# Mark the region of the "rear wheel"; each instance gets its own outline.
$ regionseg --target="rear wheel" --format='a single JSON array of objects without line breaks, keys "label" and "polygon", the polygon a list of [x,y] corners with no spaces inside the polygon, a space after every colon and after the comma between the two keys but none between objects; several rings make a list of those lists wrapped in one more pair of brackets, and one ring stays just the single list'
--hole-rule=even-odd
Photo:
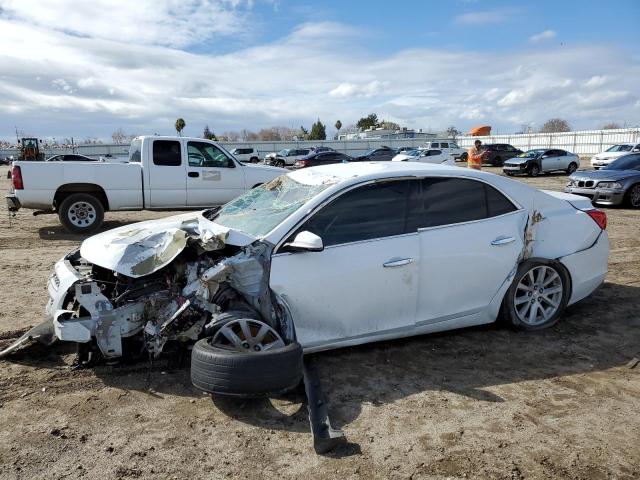
[{"label": "rear wheel", "polygon": [[578,167],[576,163],[575,162],[571,162],[567,168],[566,171],[566,173],[570,175],[576,171]]},{"label": "rear wheel", "polygon": [[90,194],[79,193],[70,195],[63,200],[58,209],[58,213],[60,221],[65,228],[73,233],[84,234],[90,233],[98,229],[102,224],[104,217],[104,209],[100,200]]},{"label": "rear wheel", "polygon": [[627,195],[627,201],[630,206],[634,208],[640,208],[640,184],[636,184],[630,188],[627,192],[626,197]]},{"label": "rear wheel", "polygon": [[532,331],[550,327],[557,323],[564,310],[569,299],[570,291],[570,280],[567,271],[555,262],[530,260],[522,263],[519,267],[513,282],[506,294],[503,304],[503,315],[510,324],[516,329]]},{"label": "rear wheel", "polygon": [[528,170],[528,174],[533,177],[537,177],[538,176],[540,172],[540,168],[536,165],[534,164],[530,166]]}]

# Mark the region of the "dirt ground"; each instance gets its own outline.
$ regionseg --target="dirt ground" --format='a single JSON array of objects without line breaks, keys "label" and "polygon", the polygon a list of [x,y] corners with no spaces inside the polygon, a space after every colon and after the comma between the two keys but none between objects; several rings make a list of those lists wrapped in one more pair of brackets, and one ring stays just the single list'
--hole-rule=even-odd
[{"label": "dirt ground", "polygon": [[[334,425],[344,429],[350,443],[323,457],[313,453],[304,394],[298,393],[271,400],[230,401],[201,394],[190,385],[188,363],[172,357],[158,362],[150,369],[147,363],[72,370],[74,351],[61,345],[49,350],[37,346],[7,361],[0,361],[0,479],[117,478],[370,478],[640,478],[640,367],[628,368],[628,361],[640,355],[640,210],[607,209],[612,250],[607,283],[589,298],[569,308],[560,324],[551,330],[534,334],[517,333],[496,325],[317,354],[317,360]],[[10,222],[6,210],[0,212],[0,347],[41,319],[47,278],[56,260],[81,242],[83,238],[63,232],[55,216],[35,217],[23,210]],[[161,217],[167,213],[108,213],[106,228],[140,220]],[[567,177],[559,175],[522,180],[538,187],[561,190]],[[5,168],[0,169],[1,192],[9,188]]]}]

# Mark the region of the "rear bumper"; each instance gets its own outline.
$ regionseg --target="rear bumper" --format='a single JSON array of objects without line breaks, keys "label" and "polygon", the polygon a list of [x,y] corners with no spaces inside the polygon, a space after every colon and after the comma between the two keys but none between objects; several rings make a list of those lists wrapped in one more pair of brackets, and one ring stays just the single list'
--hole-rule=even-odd
[{"label": "rear bumper", "polygon": [[21,207],[20,201],[18,199],[15,195],[11,194],[5,196],[6,201],[8,210],[12,212],[18,211]]},{"label": "rear bumper", "polygon": [[602,189],[594,188],[565,187],[564,192],[587,197],[595,204],[612,206],[622,204],[624,200],[624,190]]},{"label": "rear bumper", "polygon": [[567,268],[570,274],[572,283],[572,292],[569,300],[568,305],[575,303],[591,294],[595,290],[604,282],[608,269],[608,258],[610,249],[608,235],[606,231],[602,231],[595,244],[588,249],[560,258],[560,262]]}]

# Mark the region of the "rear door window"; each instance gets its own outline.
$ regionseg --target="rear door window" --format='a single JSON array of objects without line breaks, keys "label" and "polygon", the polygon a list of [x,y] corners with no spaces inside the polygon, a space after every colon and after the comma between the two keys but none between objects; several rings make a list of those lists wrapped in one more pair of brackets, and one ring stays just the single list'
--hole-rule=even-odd
[{"label": "rear door window", "polygon": [[159,166],[181,166],[181,147],[179,141],[163,140],[153,140],[153,164]]},{"label": "rear door window", "polygon": [[446,143],[441,143],[440,146],[440,148],[449,148],[449,143],[444,142]]},{"label": "rear door window", "polygon": [[408,231],[414,231],[418,229],[455,224],[488,218],[515,211],[516,207],[503,195],[494,188],[481,182],[475,180],[455,178],[427,178],[420,181],[418,186],[412,193],[411,209],[408,218]]}]

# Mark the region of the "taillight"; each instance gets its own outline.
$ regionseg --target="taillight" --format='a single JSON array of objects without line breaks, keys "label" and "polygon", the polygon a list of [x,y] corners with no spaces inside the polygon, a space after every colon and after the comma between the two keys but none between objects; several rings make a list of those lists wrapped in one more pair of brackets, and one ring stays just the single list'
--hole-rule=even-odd
[{"label": "taillight", "polygon": [[14,190],[19,190],[24,189],[23,179],[22,178],[21,174],[21,170],[19,166],[14,166],[12,167],[11,176]]},{"label": "taillight", "polygon": [[303,167],[308,167],[310,163],[308,160],[300,160],[296,163],[300,166]]},{"label": "taillight", "polygon": [[607,226],[607,217],[606,212],[598,209],[591,209],[585,211],[596,223],[602,230],[605,230]]}]

